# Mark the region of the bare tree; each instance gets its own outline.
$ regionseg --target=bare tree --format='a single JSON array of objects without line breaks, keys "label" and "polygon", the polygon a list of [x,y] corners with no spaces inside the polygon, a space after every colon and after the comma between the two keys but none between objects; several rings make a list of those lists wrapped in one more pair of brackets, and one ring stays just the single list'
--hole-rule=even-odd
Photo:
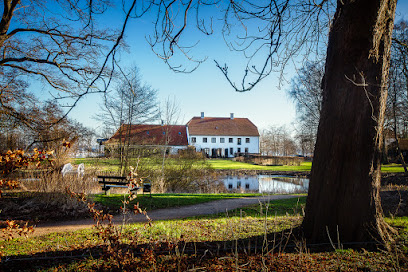
[{"label": "bare tree", "polygon": [[[311,53],[319,54],[325,47],[320,43],[321,33],[326,33],[336,6],[330,1],[322,1],[318,4],[313,1],[301,1],[279,0],[262,2],[256,1],[229,1],[207,0],[171,1],[159,0],[153,12],[156,12],[155,31],[149,38],[149,42],[154,52],[172,69],[177,72],[193,72],[208,56],[195,57],[192,49],[199,41],[186,43],[182,35],[189,32],[195,27],[204,37],[214,34],[216,28],[221,28],[221,34],[230,50],[242,52],[247,61],[241,80],[233,80],[228,64],[215,60],[216,65],[234,89],[239,92],[248,91],[268,75],[275,71],[281,71],[293,57],[300,55],[307,56]],[[187,67],[181,58],[187,59],[195,65]]]},{"label": "bare tree", "polygon": [[122,71],[118,84],[114,90],[106,93],[104,103],[100,105],[100,113],[94,117],[103,123],[113,131],[119,130],[119,135],[118,149],[121,162],[121,172],[123,173],[127,167],[131,140],[131,134],[132,124],[141,124],[151,122],[157,120],[159,116],[158,105],[156,97],[157,95],[157,90],[153,89],[150,85],[146,84],[141,81],[141,77],[137,68],[135,67],[126,72]]},{"label": "bare tree", "polygon": [[[103,18],[104,14],[114,6],[110,0],[98,1],[85,0],[77,1],[57,1],[51,2],[35,0],[4,0],[2,19],[0,23],[0,49],[2,53],[0,59],[0,115],[9,115],[29,125],[30,121],[35,121],[24,114],[20,107],[10,103],[10,99],[18,101],[31,99],[21,90],[27,88],[32,81],[42,82],[45,87],[55,99],[64,99],[63,105],[69,108],[62,117],[66,116],[70,110],[84,95],[94,92],[104,92],[110,83],[110,76],[117,65],[115,56],[122,43],[124,31],[130,17],[136,17],[144,13],[149,7],[137,7],[136,0],[122,7],[126,15],[119,29],[100,28],[99,23]],[[35,90],[30,90],[35,94]]]},{"label": "bare tree", "polygon": [[407,109],[408,103],[408,48],[402,45],[408,41],[408,27],[405,21],[400,21],[394,28],[393,41],[391,51],[390,71],[387,102],[387,108],[385,118],[385,126],[393,132],[394,141],[397,155],[404,168],[405,172],[407,172],[407,168],[404,157],[400,148],[399,139],[406,136],[406,126],[408,122],[408,113]]},{"label": "bare tree", "polygon": [[309,141],[314,146],[320,117],[322,98],[321,82],[324,74],[324,61],[315,61],[313,62],[306,62],[303,67],[298,70],[296,75],[292,80],[290,89],[288,93],[295,103],[297,118],[299,123],[298,130],[298,139],[304,144],[310,144]]},{"label": "bare tree", "polygon": [[164,128],[165,137],[164,138],[162,158],[161,165],[162,163],[161,172],[161,176],[158,180],[158,187],[160,192],[165,192],[167,187],[165,180],[165,166],[166,154],[169,152],[168,145],[172,139],[171,138],[172,132],[171,134],[172,125],[177,124],[180,116],[180,109],[178,103],[175,98],[170,96],[166,98],[166,99],[163,105],[160,109],[160,116],[162,124]]},{"label": "bare tree", "polygon": [[163,165],[165,156],[168,151],[168,145],[171,140],[171,133],[172,125],[176,125],[178,123],[180,116],[180,109],[177,101],[175,97],[169,97],[171,96],[167,97],[163,104],[160,108],[160,117],[162,125],[166,128],[164,132],[165,134],[163,146],[164,146],[163,159]]},{"label": "bare tree", "polygon": [[287,156],[296,154],[297,150],[297,146],[288,129],[284,126],[280,126],[278,127],[274,126],[270,126],[268,129],[264,129],[261,133],[260,140],[260,144],[261,154],[269,156]]},{"label": "bare tree", "polygon": [[142,82],[141,76],[137,67],[133,67],[126,72],[121,73],[118,78],[118,83],[113,89],[105,93],[104,100],[100,107],[100,114],[94,117],[109,127],[113,127],[116,131],[122,123],[131,124],[139,124],[146,123],[157,120],[159,116],[159,112],[157,98],[157,91],[147,84]]}]

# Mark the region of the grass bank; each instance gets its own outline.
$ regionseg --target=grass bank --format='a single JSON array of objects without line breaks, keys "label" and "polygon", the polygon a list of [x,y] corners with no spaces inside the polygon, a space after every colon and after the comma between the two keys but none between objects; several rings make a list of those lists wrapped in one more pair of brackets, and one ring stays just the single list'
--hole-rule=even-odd
[{"label": "grass bank", "polygon": [[402,165],[400,164],[386,164],[381,166],[381,172],[386,173],[403,173],[404,171],[404,169]]},{"label": "grass bank", "polygon": [[[281,172],[282,171],[311,171],[312,162],[303,162],[298,166],[290,166],[286,165],[282,166],[268,166],[254,165],[246,163],[229,160],[217,159],[211,159],[213,160],[208,160],[208,162],[212,168],[216,169],[225,170],[265,170]],[[387,164],[381,166],[381,171],[384,173],[401,173],[405,171],[401,164]]]},{"label": "grass bank", "polygon": [[302,165],[296,166],[290,166],[286,165],[282,166],[265,166],[249,164],[249,163],[238,162],[230,160],[216,159],[211,159],[213,160],[208,160],[208,162],[212,168],[222,170],[258,170],[281,171],[310,171],[311,169],[312,163],[310,162],[304,162],[300,164]]},{"label": "grass bank", "polygon": [[[174,207],[178,207],[203,203],[217,200],[248,197],[260,196],[262,194],[250,194],[233,193],[229,194],[152,194],[152,198],[148,195],[150,194],[140,195],[129,203],[131,205],[135,204],[139,201],[140,206],[149,211],[157,209],[170,208]],[[112,194],[108,196],[101,194],[90,196],[93,202],[100,203],[111,210],[118,210],[120,207],[123,200],[125,199],[126,195],[120,194]]]},{"label": "grass bank", "polygon": [[[310,171],[312,166],[312,162],[304,162],[297,166],[266,166],[256,165],[240,162],[230,160],[220,159],[210,159],[206,161],[213,169],[226,170],[257,170],[282,171]],[[120,165],[119,159],[111,158],[78,158],[72,160],[76,164],[84,163],[86,167],[95,169],[96,168],[102,171],[117,171],[119,163]],[[387,164],[381,166],[381,171],[385,173],[398,173],[405,172],[401,164]],[[156,160],[144,158],[138,164],[153,168],[160,164]],[[177,165],[178,161],[170,158],[166,160],[166,164]],[[130,165],[136,165],[136,159],[131,159]]]}]

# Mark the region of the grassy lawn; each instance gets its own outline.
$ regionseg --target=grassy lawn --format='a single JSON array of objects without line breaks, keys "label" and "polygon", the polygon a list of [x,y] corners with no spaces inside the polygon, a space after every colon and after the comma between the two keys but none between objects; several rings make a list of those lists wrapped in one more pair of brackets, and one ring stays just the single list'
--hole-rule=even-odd
[{"label": "grassy lawn", "polygon": [[230,169],[235,170],[239,169],[248,170],[261,170],[282,171],[310,171],[311,169],[312,163],[310,162],[304,162],[299,166],[268,166],[254,165],[246,163],[229,160],[218,159],[214,159],[212,160],[208,160],[208,162],[212,168],[217,169]]},{"label": "grassy lawn", "polygon": [[[230,169],[259,170],[283,171],[310,171],[312,166],[312,162],[304,162],[299,166],[266,166],[254,165],[246,163],[227,160],[218,159],[208,160],[208,162],[212,168],[217,169]],[[387,164],[381,166],[381,171],[385,173],[398,173],[405,172],[401,164]]]},{"label": "grassy lawn", "polygon": [[[138,197],[130,203],[130,205],[135,204],[139,201],[139,205],[148,211],[158,209],[176,207],[191,205],[208,202],[216,200],[247,197],[259,196],[262,194],[243,194],[238,194],[152,194],[152,198],[148,194],[142,195],[138,195]],[[120,201],[124,200],[125,195],[119,194],[112,194],[108,196],[101,194],[96,195],[92,195],[91,198],[93,201],[98,202],[108,207],[113,210],[118,210],[120,207],[122,202]]]},{"label": "grassy lawn", "polygon": [[381,172],[386,173],[400,173],[404,172],[404,169],[401,164],[386,164],[381,166]]},{"label": "grassy lawn", "polygon": [[[184,219],[180,220],[156,221],[150,226],[146,224],[139,223],[126,226],[121,230],[121,242],[125,245],[129,245],[131,241],[138,244],[149,243],[153,246],[155,241],[166,241],[175,245],[181,240],[188,242],[200,242],[223,241],[232,243],[240,239],[263,236],[267,233],[275,232],[279,233],[285,229],[298,226],[302,218],[302,208],[305,204],[306,197],[301,196],[298,198],[272,201],[267,204],[255,205],[216,215]],[[167,252],[151,256],[158,263],[139,263],[148,257],[133,257],[125,262],[134,263],[133,271],[140,270],[175,271],[188,269],[180,269],[175,265],[183,263],[191,268],[191,264],[197,262],[201,263],[196,267],[208,267],[203,270],[218,271],[223,269],[234,271],[239,267],[254,263],[260,264],[266,261],[271,271],[406,271],[407,265],[401,268],[396,260],[400,257],[391,252],[376,251],[378,252],[346,250],[337,250],[332,252],[308,253],[302,251],[298,253],[260,254],[242,254],[232,255],[224,253],[215,257],[211,254],[206,255],[183,255],[183,248],[175,253]],[[9,241],[0,241],[0,248],[5,257],[36,258],[50,257],[54,254],[66,256],[81,253],[90,256],[89,250],[104,244],[93,229],[87,229],[79,231],[54,234],[30,238],[19,238]],[[117,270],[118,259],[103,259],[96,256],[78,260],[72,259],[68,262],[60,263],[60,259],[56,258],[49,269],[43,266],[45,261],[30,263],[30,269],[33,264],[45,271],[76,271],[81,270],[106,271]],[[408,217],[386,218],[388,223],[399,228],[400,238],[404,241],[399,248],[403,254],[408,254],[408,249],[405,244],[408,240]],[[263,269],[253,266],[249,271],[258,271]],[[219,266],[213,267],[214,262]]]},{"label": "grassy lawn", "polygon": [[[240,162],[230,160],[218,159],[211,159],[206,161],[213,169],[230,170],[259,170],[282,171],[311,171],[312,162],[304,162],[299,166],[266,166],[256,165]],[[91,168],[97,168],[102,171],[117,171],[119,163],[120,165],[119,159],[107,158],[76,158],[78,159],[73,159],[73,163],[77,164],[84,163],[86,167]],[[388,164],[383,166],[382,164],[381,171],[385,173],[392,173],[405,172],[401,164]],[[161,162],[151,159],[143,159],[138,163],[142,166],[152,168],[159,167]],[[166,159],[166,165],[177,165],[177,160],[171,159]],[[131,160],[131,165],[136,165],[136,160]]]}]

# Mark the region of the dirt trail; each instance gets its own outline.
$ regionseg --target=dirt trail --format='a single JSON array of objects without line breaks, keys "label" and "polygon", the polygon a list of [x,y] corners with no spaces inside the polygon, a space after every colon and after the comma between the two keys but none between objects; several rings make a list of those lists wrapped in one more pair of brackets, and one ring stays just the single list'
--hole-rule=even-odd
[{"label": "dirt trail", "polygon": [[[219,213],[228,211],[245,206],[262,202],[267,202],[272,200],[293,198],[299,196],[289,195],[269,195],[271,196],[251,197],[232,199],[221,200],[188,206],[179,207],[177,208],[161,209],[148,212],[149,217],[154,221],[161,220],[167,220],[184,218]],[[74,231],[87,228],[91,228],[94,224],[93,219],[81,219],[83,220],[66,221],[40,224],[36,226],[34,233],[33,233],[28,236],[38,236],[55,232],[61,232]],[[145,222],[147,221],[144,215],[131,215],[130,218],[125,223]],[[122,224],[122,215],[116,215],[113,219],[114,224]]]}]

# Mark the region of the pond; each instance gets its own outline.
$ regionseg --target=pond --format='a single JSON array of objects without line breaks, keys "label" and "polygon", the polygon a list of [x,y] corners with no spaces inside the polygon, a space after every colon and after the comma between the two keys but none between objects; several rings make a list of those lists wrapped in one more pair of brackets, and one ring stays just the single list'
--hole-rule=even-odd
[{"label": "pond", "polygon": [[223,182],[228,191],[255,192],[264,193],[281,194],[302,193],[306,193],[308,189],[309,183],[309,179],[297,177],[280,175],[243,175],[239,176],[228,176],[224,177]]}]

